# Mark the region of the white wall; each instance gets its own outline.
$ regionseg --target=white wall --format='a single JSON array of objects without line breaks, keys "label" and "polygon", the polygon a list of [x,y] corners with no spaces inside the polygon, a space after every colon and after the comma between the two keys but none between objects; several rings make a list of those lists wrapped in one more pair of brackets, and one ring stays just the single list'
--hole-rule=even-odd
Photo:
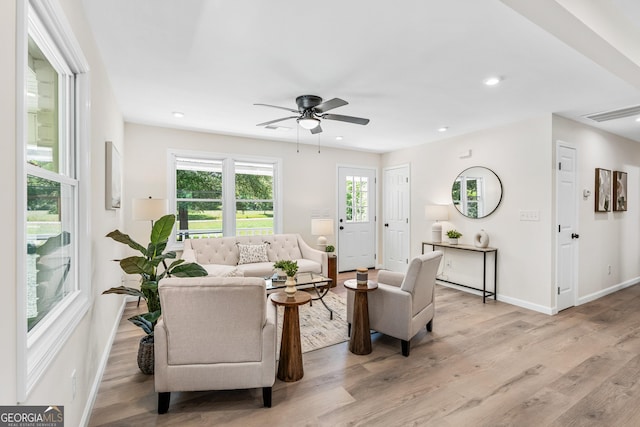
[{"label": "white wall", "polygon": [[[99,371],[101,359],[108,347],[111,330],[118,320],[122,297],[100,296],[101,292],[108,287],[119,284],[121,275],[118,266],[111,263],[111,259],[119,257],[122,252],[114,243],[103,237],[106,232],[121,226],[121,214],[117,211],[104,211],[104,188],[105,140],[111,140],[123,151],[123,121],[84,14],[81,0],[60,0],[61,7],[91,67],[91,140],[83,142],[91,147],[92,174],[87,182],[92,188],[91,213],[92,235],[92,288],[93,304],[33,390],[25,404],[42,405],[56,404],[65,406],[65,425],[80,425],[96,375]],[[7,207],[0,211],[0,220],[10,232],[6,234],[0,253],[5,265],[3,272],[3,297],[0,301],[0,340],[5,348],[0,354],[0,405],[16,404],[16,288],[25,284],[16,282],[16,263],[21,250],[16,250],[16,233],[22,232],[22,226],[16,222],[16,148],[22,142],[15,140],[15,88],[16,4],[24,0],[0,1],[0,52],[4,63],[0,70],[0,91],[6,95],[0,98],[0,115],[3,119],[0,134],[3,144],[3,154],[0,159],[0,178],[3,183],[3,197]],[[74,369],[77,373],[77,393],[74,400],[71,396],[71,374]]]},{"label": "white wall", "polygon": [[[498,287],[499,299],[549,313],[555,301],[552,291],[553,274],[551,269],[553,212],[551,202],[552,184],[551,114],[497,128],[481,131],[383,155],[383,167],[411,163],[411,257],[421,252],[421,242],[430,240],[432,223],[424,218],[424,207],[428,204],[449,204],[449,221],[443,224],[443,232],[454,227],[463,233],[460,243],[473,244],[473,236],[482,228],[490,235],[490,246],[498,248]],[[463,216],[453,207],[451,200],[451,187],[458,173],[471,166],[483,166],[493,170],[503,182],[503,196],[501,204],[493,214],[483,219],[470,219]],[[452,267],[444,269],[443,273],[456,280],[464,280],[478,285],[481,273],[479,262],[480,257],[449,250],[444,259],[451,259]],[[537,210],[540,215],[540,221],[524,222],[519,220],[519,210]],[[460,154],[471,149],[471,157],[460,159]]]},{"label": "white wall", "polygon": [[[125,158],[129,159],[124,172],[124,179],[127,195],[124,201],[125,232],[144,245],[148,240],[150,224],[141,224],[131,219],[131,199],[148,197],[167,198],[167,162],[168,150],[177,149],[217,153],[227,153],[269,157],[282,159],[283,169],[283,224],[285,233],[300,233],[306,242],[314,246],[317,238],[311,235],[311,216],[313,210],[327,211],[330,217],[336,218],[336,171],[337,165],[345,164],[379,168],[380,155],[332,148],[322,148],[319,154],[317,146],[300,144],[300,152],[296,153],[296,144],[174,129],[127,123],[125,127]],[[329,243],[334,244],[336,236],[328,236]]]},{"label": "white wall", "polygon": [[[640,281],[640,182],[640,143],[629,140],[558,116],[553,116],[553,141],[560,140],[574,144],[577,149],[578,171],[578,188],[581,194],[583,189],[589,189],[592,194],[588,199],[580,198],[578,231],[580,235],[579,248],[578,298],[581,304],[623,286]],[[628,210],[624,212],[597,213],[594,208],[595,180],[595,168],[623,171],[628,173]],[[610,264],[611,274],[607,271]]]}]

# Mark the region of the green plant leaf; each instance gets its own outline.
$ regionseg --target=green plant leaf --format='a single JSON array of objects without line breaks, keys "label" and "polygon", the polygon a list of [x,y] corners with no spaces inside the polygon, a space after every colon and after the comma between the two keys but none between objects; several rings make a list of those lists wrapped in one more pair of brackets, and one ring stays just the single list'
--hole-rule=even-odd
[{"label": "green plant leaf", "polygon": [[136,242],[132,239],[131,239],[129,235],[121,233],[119,230],[114,230],[106,235],[106,237],[109,237],[116,241],[127,245],[133,249],[139,251],[144,255],[148,254],[145,248]]},{"label": "green plant leaf", "polygon": [[179,265],[185,262],[185,260],[183,259],[178,259],[176,260],[170,264],[167,270],[170,270],[178,265]]},{"label": "green plant leaf", "polygon": [[146,297],[140,290],[123,286],[119,286],[121,287],[113,287],[102,292],[102,294],[120,294],[129,295],[137,297],[141,297],[146,299]]},{"label": "green plant leaf", "polygon": [[175,221],[175,215],[171,214],[169,215],[165,215],[155,222],[152,231],[150,240],[153,244],[157,245],[161,243],[166,243],[168,239],[172,232]]},{"label": "green plant leaf", "polygon": [[203,277],[208,275],[208,273],[203,267],[196,263],[183,263],[167,270],[167,274],[172,275],[176,277]]},{"label": "green plant leaf", "polygon": [[133,257],[129,257],[121,260],[120,265],[124,272],[128,274],[146,274],[150,276],[154,276],[156,272],[155,266],[144,257],[135,256]]},{"label": "green plant leaf", "polygon": [[[128,318],[130,322],[144,330],[145,333],[149,335],[153,333],[156,322],[150,320],[146,317],[154,313],[147,313],[138,315]],[[157,322],[157,317],[156,320]]]}]

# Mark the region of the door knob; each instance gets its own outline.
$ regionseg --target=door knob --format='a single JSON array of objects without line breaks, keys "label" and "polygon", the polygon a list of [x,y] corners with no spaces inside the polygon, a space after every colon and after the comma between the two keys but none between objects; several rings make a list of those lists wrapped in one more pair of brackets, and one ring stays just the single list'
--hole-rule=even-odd
[{"label": "door knob", "polygon": [[575,233],[572,233],[571,236],[572,239],[577,239],[579,238],[579,234]]},{"label": "door knob", "polygon": [[387,223],[384,224],[385,227],[389,227],[389,224]]},{"label": "door knob", "polygon": [[344,226],[340,226],[339,229],[342,230],[344,229]]}]

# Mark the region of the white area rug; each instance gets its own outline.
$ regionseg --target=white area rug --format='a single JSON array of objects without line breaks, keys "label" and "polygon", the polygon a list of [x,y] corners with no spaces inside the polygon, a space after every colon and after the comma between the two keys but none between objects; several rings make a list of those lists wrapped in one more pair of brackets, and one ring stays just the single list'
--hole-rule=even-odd
[{"label": "white area rug", "polygon": [[[330,291],[323,299],[333,311],[333,321],[329,317],[330,314],[320,300],[312,301],[314,305],[306,304],[299,307],[300,328],[302,353],[304,353],[325,347],[348,341],[346,315],[346,299]],[[284,307],[279,306],[277,323],[278,331],[277,340],[278,356],[281,341]],[[315,292],[310,292],[311,296],[315,296]]]}]

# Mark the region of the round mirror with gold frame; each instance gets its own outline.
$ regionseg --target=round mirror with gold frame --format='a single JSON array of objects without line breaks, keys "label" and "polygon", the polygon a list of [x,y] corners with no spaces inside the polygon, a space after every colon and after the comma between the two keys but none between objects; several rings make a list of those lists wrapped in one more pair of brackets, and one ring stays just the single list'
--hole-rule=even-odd
[{"label": "round mirror with gold frame", "polygon": [[502,197],[502,185],[498,176],[490,169],[479,166],[475,166],[464,170],[457,176],[452,186],[452,201],[457,210],[463,215],[469,218],[483,218],[494,212],[500,204]]}]

